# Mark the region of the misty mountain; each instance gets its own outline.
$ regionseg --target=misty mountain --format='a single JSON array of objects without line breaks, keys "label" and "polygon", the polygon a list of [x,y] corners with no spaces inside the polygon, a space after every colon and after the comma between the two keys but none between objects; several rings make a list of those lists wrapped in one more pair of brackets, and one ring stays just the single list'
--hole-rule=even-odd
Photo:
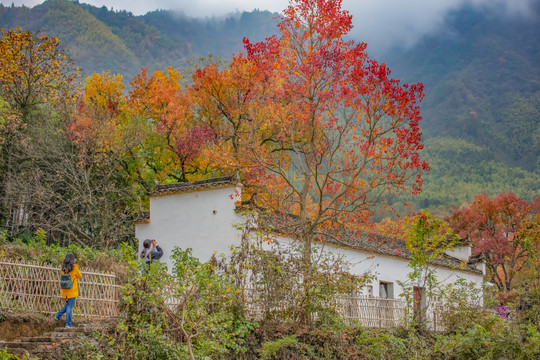
[{"label": "misty mountain", "polygon": [[529,18],[510,18],[497,14],[487,14],[469,7],[448,15],[446,32],[426,37],[411,49],[391,54],[389,59],[390,67],[399,79],[422,82],[426,89],[426,97],[423,103],[424,128],[429,136],[449,136],[464,139],[486,147],[495,155],[494,159],[540,174],[540,36],[540,2],[537,2]]},{"label": "misty mountain", "polygon": [[[432,165],[432,171],[425,176],[424,192],[413,199],[405,199],[416,207],[444,207],[469,201],[483,189],[493,194],[503,191],[512,191],[526,198],[540,195],[540,36],[540,1],[536,0],[529,18],[512,18],[471,7],[466,7],[448,14],[445,25],[440,31],[426,36],[409,49],[397,49],[377,57],[378,61],[388,63],[394,77],[410,83],[423,82],[426,96],[422,104],[425,155]],[[33,8],[0,6],[0,26],[6,28],[20,27],[58,37],[86,73],[109,71],[121,74],[128,81],[145,66],[149,71],[170,66],[188,70],[190,60],[210,56],[226,58],[241,50],[243,36],[257,42],[277,32],[276,21],[277,14],[266,11],[238,12],[219,18],[193,18],[161,9],[138,17],[126,11],[114,11],[66,0],[50,0]],[[391,199],[398,202],[404,199]]]}]

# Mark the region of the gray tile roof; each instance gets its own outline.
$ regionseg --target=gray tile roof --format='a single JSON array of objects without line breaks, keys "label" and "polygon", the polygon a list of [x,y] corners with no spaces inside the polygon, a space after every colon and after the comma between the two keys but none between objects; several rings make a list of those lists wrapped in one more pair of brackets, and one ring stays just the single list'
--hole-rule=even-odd
[{"label": "gray tile roof", "polygon": [[133,221],[137,224],[148,223],[150,222],[150,212],[148,211],[139,211],[137,218]]}]

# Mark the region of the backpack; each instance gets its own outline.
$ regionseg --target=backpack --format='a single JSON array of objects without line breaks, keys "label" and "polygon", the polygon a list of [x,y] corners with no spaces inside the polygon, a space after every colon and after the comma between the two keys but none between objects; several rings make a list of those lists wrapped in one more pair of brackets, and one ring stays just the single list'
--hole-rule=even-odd
[{"label": "backpack", "polygon": [[70,274],[62,274],[60,280],[61,289],[71,289],[73,286],[73,282]]}]

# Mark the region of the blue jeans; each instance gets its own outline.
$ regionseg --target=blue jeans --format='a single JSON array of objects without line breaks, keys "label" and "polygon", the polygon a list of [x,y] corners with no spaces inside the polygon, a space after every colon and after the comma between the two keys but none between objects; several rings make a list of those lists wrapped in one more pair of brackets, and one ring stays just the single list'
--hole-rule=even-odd
[{"label": "blue jeans", "polygon": [[59,319],[63,316],[64,313],[66,313],[66,326],[72,326],[71,320],[72,318],[72,313],[73,307],[75,303],[76,297],[68,299],[67,299],[66,303],[62,309],[56,314],[56,318]]}]

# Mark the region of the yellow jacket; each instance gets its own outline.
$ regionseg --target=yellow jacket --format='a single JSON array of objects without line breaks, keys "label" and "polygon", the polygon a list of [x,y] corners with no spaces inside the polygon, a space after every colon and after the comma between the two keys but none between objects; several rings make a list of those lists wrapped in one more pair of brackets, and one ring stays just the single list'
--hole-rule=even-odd
[{"label": "yellow jacket", "polygon": [[[72,288],[70,289],[61,289],[61,294],[62,298],[66,299],[66,300],[71,298],[78,297],[79,296],[78,287],[78,280],[76,279],[81,279],[82,275],[77,264],[74,264],[74,267],[72,271],[68,273],[71,277],[73,284]],[[61,272],[64,273],[66,272]]]}]

